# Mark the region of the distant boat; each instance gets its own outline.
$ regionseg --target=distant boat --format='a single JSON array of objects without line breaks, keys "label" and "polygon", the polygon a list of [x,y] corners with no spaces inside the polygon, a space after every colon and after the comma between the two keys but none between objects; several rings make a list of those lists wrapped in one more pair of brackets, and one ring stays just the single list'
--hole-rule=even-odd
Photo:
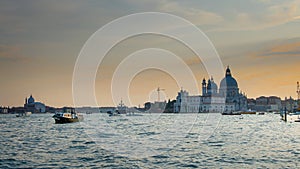
[{"label": "distant boat", "polygon": [[117,110],[113,111],[107,111],[107,114],[110,116],[121,116],[121,113]]},{"label": "distant boat", "polygon": [[117,107],[116,111],[120,114],[126,114],[127,112],[128,107],[124,104],[122,98],[118,106]]},{"label": "distant boat", "polygon": [[259,112],[256,114],[260,115],[264,115],[266,113],[264,112]]},{"label": "distant boat", "polygon": [[55,118],[55,123],[60,124],[67,123],[71,123],[76,122],[83,121],[83,116],[78,114],[78,112],[77,114],[73,108],[70,109],[65,109],[64,112],[58,112],[54,114],[56,115],[53,115],[54,120]]},{"label": "distant boat", "polygon": [[300,122],[300,112],[296,111],[298,112],[291,113],[281,114],[282,120],[288,122]]},{"label": "distant boat", "polygon": [[23,112],[25,113],[20,113],[15,116],[17,117],[28,117],[33,113],[29,112]]},{"label": "distant boat", "polygon": [[128,116],[143,116],[143,115],[139,113],[129,112],[125,115]]},{"label": "distant boat", "polygon": [[256,111],[250,110],[246,111],[242,111],[241,114],[256,114]]},{"label": "distant boat", "polygon": [[240,115],[242,114],[238,111],[236,112],[223,112],[222,115]]}]

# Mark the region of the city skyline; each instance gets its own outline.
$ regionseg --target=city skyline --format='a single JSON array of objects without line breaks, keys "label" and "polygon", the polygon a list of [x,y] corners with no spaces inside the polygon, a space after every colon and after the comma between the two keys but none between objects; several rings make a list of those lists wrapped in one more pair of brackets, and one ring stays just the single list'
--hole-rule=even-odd
[{"label": "city skyline", "polygon": [[[239,88],[247,94],[248,98],[256,98],[260,96],[268,96],[291,97],[296,98],[296,82],[300,80],[300,69],[299,65],[300,57],[300,38],[299,34],[300,18],[300,0],[285,1],[281,0],[270,1],[266,0],[244,1],[231,0],[226,2],[212,1],[199,1],[193,0],[185,2],[164,0],[165,1],[140,1],[126,0],[121,2],[117,1],[71,1],[67,0],[56,3],[45,1],[17,1],[5,0],[0,2],[0,21],[1,25],[0,34],[0,75],[1,79],[0,98],[0,106],[15,106],[22,105],[25,98],[31,94],[48,105],[57,107],[73,105],[72,90],[72,81],[74,66],[78,55],[85,42],[93,33],[106,24],[120,17],[139,12],[147,12],[151,11],[168,13],[182,17],[194,24],[205,33],[214,45],[224,65],[224,72],[227,65],[231,67],[232,73],[239,83]],[[207,73],[202,62],[190,51],[177,42],[169,38],[148,35],[130,38],[114,47],[107,55],[99,67],[95,83],[95,91],[100,106],[114,105],[109,93],[112,73],[123,58],[138,50],[151,47],[157,47],[171,51],[187,63],[196,77],[199,93],[192,92],[191,94],[201,94],[201,79],[213,76],[218,86],[222,78]],[[155,90],[159,87],[165,89],[167,99],[175,99],[177,93],[181,88],[171,76],[162,71],[152,69],[141,72],[135,76],[131,83],[129,91],[134,106],[155,98]],[[150,56],[158,60],[161,56]]]}]

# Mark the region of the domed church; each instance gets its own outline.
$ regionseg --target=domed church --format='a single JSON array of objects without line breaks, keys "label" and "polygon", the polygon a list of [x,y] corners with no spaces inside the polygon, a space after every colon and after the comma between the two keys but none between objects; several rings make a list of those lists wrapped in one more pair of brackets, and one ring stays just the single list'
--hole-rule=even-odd
[{"label": "domed church", "polygon": [[211,97],[220,97],[225,98],[225,103],[228,105],[233,105],[234,108],[233,111],[242,110],[246,110],[247,108],[247,99],[246,95],[240,92],[239,91],[238,84],[236,80],[232,75],[229,66],[228,66],[226,70],[225,77],[221,80],[220,85],[219,92],[217,92],[218,88],[216,84],[214,83],[213,78],[209,79],[207,85],[206,84],[205,79],[203,79],[202,86],[202,96]]},{"label": "domed church", "polygon": [[26,97],[25,100],[24,107],[25,111],[35,113],[44,113],[46,112],[46,108],[45,104],[44,104],[40,102],[35,102],[35,100],[32,96],[31,94],[30,97],[27,99]]},{"label": "domed church", "polygon": [[205,77],[202,82],[202,96],[189,96],[187,91],[181,90],[178,94],[174,107],[174,112],[229,112],[243,110],[247,110],[247,99],[246,95],[239,92],[238,83],[232,75],[229,65],[226,70],[225,77],[221,80],[219,90],[217,85],[212,77],[206,81]]}]

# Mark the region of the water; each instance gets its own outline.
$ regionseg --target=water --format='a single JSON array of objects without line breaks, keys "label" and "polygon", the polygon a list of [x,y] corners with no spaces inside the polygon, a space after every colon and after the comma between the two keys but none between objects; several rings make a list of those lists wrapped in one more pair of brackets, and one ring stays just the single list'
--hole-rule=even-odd
[{"label": "water", "polygon": [[187,114],[183,115],[169,114],[159,115],[155,114],[133,117],[128,116],[116,117],[109,117],[105,114],[86,114],[84,123],[60,124],[55,124],[51,114],[34,114],[28,118],[15,118],[15,115],[0,115],[0,155],[0,168],[299,168],[300,146],[300,123],[289,123],[281,122],[279,115],[268,114],[264,115],[250,115],[234,116],[224,116],[201,114]]}]

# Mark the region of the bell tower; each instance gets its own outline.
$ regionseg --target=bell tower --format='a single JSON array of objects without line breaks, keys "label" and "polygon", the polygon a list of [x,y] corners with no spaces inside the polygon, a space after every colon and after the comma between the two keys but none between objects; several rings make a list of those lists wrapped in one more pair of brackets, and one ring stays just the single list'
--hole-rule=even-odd
[{"label": "bell tower", "polygon": [[203,96],[207,94],[207,91],[206,88],[207,90],[206,86],[206,82],[205,77],[202,82],[202,94]]}]

